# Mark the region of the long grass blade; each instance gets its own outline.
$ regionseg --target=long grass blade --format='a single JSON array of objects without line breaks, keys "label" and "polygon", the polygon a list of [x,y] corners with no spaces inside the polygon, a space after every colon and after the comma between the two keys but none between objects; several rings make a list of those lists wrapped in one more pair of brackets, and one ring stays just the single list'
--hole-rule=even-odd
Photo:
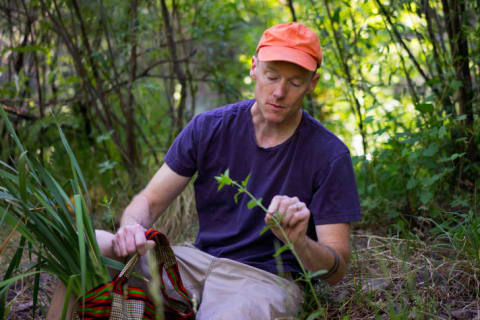
[{"label": "long grass blade", "polygon": [[14,168],[7,163],[1,160],[0,161],[0,165],[2,165],[9,169],[13,171],[16,171]]},{"label": "long grass blade", "polygon": [[[25,152],[25,150],[18,137],[14,129],[9,120],[7,115],[3,109],[4,108],[0,108],[0,115],[4,120],[8,130],[11,136],[21,153]],[[33,171],[31,173],[33,177],[37,180],[38,180],[38,178]],[[28,158],[26,160],[29,166],[31,167],[31,164]]]},{"label": "long grass blade", "polygon": [[39,289],[40,275],[41,270],[40,269],[38,265],[37,270],[40,273],[35,274],[34,280],[33,295],[33,305],[32,309],[33,315],[33,319],[35,319],[36,310],[37,306],[38,296]]},{"label": "long grass blade", "polygon": [[21,274],[17,276],[11,277],[7,279],[0,282],[0,286],[1,288],[9,286],[17,281],[30,276],[41,273],[43,271],[36,271],[32,272]]},{"label": "long grass blade", "polygon": [[10,233],[1,245],[0,248],[0,255],[2,254],[5,249],[15,233],[17,228],[20,223],[20,220]]},{"label": "long grass blade", "polygon": [[92,259],[92,263],[94,263],[96,273],[98,273],[104,281],[108,281],[109,275],[101,259],[101,253],[98,244],[96,240],[96,236],[95,231],[93,227],[92,222],[88,214],[88,209],[87,211],[86,205],[82,197],[83,212],[84,228],[90,250],[89,251],[91,255]]},{"label": "long grass blade", "polygon": [[82,197],[78,194],[74,196],[75,212],[76,216],[77,230],[78,243],[80,256],[81,286],[82,291],[82,296],[85,291],[86,285],[86,259],[85,236],[85,232],[84,228],[83,219]]},{"label": "long grass blade", "polygon": [[0,228],[3,224],[3,220],[4,222],[5,217],[8,213],[11,205],[9,203],[5,208],[0,206],[0,210],[3,212],[1,217],[0,218]]},{"label": "long grass blade", "polygon": [[2,291],[0,295],[0,319],[3,319],[5,315],[4,314],[6,299],[8,289],[11,283],[7,283],[2,285],[3,282],[11,278],[12,273],[17,269],[20,263],[23,254],[25,242],[25,237],[22,236],[20,240],[19,245],[8,267],[3,279],[4,281],[0,282],[0,288],[2,288]]},{"label": "long grass blade", "polygon": [[22,201],[27,202],[27,182],[26,184],[27,178],[27,174],[28,174],[26,169],[25,166],[27,151],[24,151],[20,156],[18,160],[18,169],[19,173],[18,178],[18,182],[20,194]]},{"label": "long grass blade", "polygon": [[70,300],[70,298],[73,286],[73,277],[70,277],[68,280],[67,284],[66,282],[66,292],[64,300],[64,306],[63,304],[61,319],[65,319],[69,304]]},{"label": "long grass blade", "polygon": [[0,192],[0,199],[2,200],[6,200],[15,201],[18,199],[16,198],[9,193],[4,192]]},{"label": "long grass blade", "polygon": [[85,196],[86,196],[89,208],[91,205],[91,201],[89,197],[88,190],[82,173],[79,165],[73,152],[70,147],[70,146],[67,141],[59,124],[57,124],[57,125],[62,142],[68,154],[71,161],[73,172],[74,170],[74,174],[78,175],[83,187]]}]

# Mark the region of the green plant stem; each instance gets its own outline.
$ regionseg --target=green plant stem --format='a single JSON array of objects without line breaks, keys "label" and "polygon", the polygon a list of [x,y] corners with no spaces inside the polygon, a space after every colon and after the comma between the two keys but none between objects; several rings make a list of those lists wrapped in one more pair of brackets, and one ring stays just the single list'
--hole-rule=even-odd
[{"label": "green plant stem", "polygon": [[[282,221],[278,219],[275,214],[273,217],[273,219],[275,226],[281,233],[286,242],[285,243],[296,259],[300,267],[308,285],[314,297],[316,303],[318,307],[321,307],[320,302],[314,289],[313,285],[309,276],[307,276],[307,272],[300,258],[296,252],[293,244],[289,239],[285,231],[279,222]],[[253,200],[256,201],[257,205],[266,213],[268,212],[268,209],[256,199],[254,195],[249,192],[245,187],[236,182],[237,181],[232,180],[232,184],[237,187],[240,192],[245,193]]]}]

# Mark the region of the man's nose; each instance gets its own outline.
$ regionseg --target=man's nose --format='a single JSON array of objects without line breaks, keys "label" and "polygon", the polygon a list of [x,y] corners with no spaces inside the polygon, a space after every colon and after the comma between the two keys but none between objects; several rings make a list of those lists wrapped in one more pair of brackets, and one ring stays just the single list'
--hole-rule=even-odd
[{"label": "man's nose", "polygon": [[285,81],[280,81],[276,86],[273,92],[274,97],[278,99],[280,99],[284,97],[286,93],[286,85]]}]

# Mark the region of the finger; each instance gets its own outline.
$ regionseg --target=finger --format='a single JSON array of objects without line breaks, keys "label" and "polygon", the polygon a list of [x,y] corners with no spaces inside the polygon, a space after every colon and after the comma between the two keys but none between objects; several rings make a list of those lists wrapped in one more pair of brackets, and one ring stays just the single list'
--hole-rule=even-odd
[{"label": "finger", "polygon": [[[285,216],[285,221],[282,220],[284,226],[286,227],[291,226],[296,224],[296,223],[296,219],[299,218],[297,214],[305,209],[306,209],[306,205],[302,202],[299,202],[296,197],[292,199],[294,202],[290,204],[288,208],[287,213]],[[291,221],[294,220],[295,220],[295,221]]]},{"label": "finger", "polygon": [[270,212],[267,212],[265,216],[264,220],[266,224],[269,224],[270,220],[271,222],[272,216]]},{"label": "finger", "polygon": [[288,212],[288,210],[292,204],[296,203],[296,200],[292,199],[294,198],[285,197],[280,203],[278,207],[278,211],[282,216],[286,216]]},{"label": "finger", "polygon": [[268,208],[267,212],[273,215],[278,209],[279,202],[281,201],[282,197],[277,195],[278,196],[273,197],[273,198]]},{"label": "finger", "polygon": [[282,226],[287,226],[297,210],[298,210],[299,203],[298,202],[294,202],[295,200],[290,198],[285,204],[285,206],[288,206],[283,215],[282,220]]},{"label": "finger", "polygon": [[118,255],[120,257],[126,257],[128,254],[125,244],[125,236],[123,232],[119,232],[118,234],[117,232],[116,239]]},{"label": "finger", "polygon": [[119,248],[118,242],[116,236],[115,236],[112,241],[113,250],[116,257],[121,257],[121,254]]},{"label": "finger", "polygon": [[152,240],[147,240],[146,245],[146,249],[147,251],[153,248],[154,246],[155,248],[156,243]]},{"label": "finger", "polygon": [[309,209],[305,207],[298,211],[297,211],[293,214],[292,215],[290,220],[289,221],[288,226],[292,228],[298,225],[298,224],[306,221],[308,225],[308,222],[310,215]]},{"label": "finger", "polygon": [[132,230],[128,229],[126,229],[125,236],[125,246],[127,251],[127,255],[129,255],[133,254],[137,251],[135,239],[135,234]]},{"label": "finger", "polygon": [[146,244],[147,240],[143,231],[136,231],[134,235],[134,239],[136,250],[140,255],[144,255],[146,252]]}]

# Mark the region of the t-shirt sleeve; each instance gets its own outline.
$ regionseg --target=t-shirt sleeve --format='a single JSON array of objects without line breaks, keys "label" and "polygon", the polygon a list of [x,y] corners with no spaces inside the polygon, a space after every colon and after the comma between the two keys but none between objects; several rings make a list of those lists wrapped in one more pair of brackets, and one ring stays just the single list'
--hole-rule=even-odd
[{"label": "t-shirt sleeve", "polygon": [[194,175],[197,169],[198,148],[198,143],[200,138],[202,123],[201,117],[197,116],[186,126],[176,138],[164,158],[165,163],[174,171],[180,175],[190,177]]},{"label": "t-shirt sleeve", "polygon": [[310,207],[315,225],[328,224],[357,221],[361,219],[361,212],[359,198],[351,159],[349,153],[345,153],[332,161],[326,171],[321,176],[323,177],[318,177],[319,185],[314,193]]}]

